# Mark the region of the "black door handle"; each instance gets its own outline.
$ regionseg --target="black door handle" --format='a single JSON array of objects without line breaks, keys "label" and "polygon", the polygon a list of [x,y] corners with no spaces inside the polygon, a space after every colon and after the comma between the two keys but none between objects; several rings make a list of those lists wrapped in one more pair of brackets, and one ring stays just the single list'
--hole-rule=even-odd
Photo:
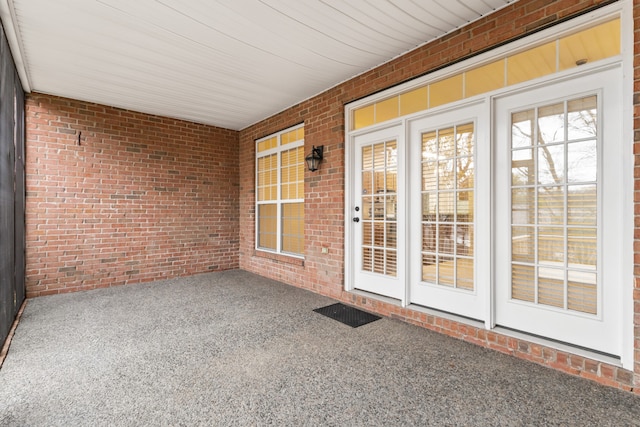
[{"label": "black door handle", "polygon": [[357,217],[354,217],[353,220],[353,222],[357,222],[356,223],[360,221],[361,220]]}]

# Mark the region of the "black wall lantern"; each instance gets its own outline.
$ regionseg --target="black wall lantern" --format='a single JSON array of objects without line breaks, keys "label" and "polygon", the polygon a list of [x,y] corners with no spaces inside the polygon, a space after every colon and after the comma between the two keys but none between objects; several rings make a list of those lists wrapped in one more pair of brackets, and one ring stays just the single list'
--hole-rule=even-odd
[{"label": "black wall lantern", "polygon": [[319,163],[323,160],[323,154],[324,146],[319,146],[317,147],[313,146],[311,153],[305,157],[305,159],[309,171],[317,171]]}]

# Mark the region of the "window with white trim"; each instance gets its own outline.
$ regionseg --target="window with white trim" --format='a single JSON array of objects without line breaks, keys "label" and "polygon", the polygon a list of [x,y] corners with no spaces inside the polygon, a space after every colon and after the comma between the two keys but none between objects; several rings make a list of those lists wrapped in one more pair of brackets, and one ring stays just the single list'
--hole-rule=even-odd
[{"label": "window with white trim", "polygon": [[[622,299],[630,294],[628,285],[633,262],[629,255],[631,222],[632,162],[627,161],[632,148],[625,135],[624,102],[631,101],[623,89],[624,73],[630,54],[622,49],[621,28],[624,23],[617,13],[602,12],[601,17],[581,18],[525,40],[519,41],[442,71],[348,105],[346,113],[346,205],[356,213],[360,204],[359,142],[391,128],[406,136],[405,162],[409,179],[405,192],[406,232],[410,252],[404,261],[397,263],[397,274],[410,278],[398,293],[395,282],[370,292],[367,286],[374,278],[359,257],[360,221],[352,221],[347,210],[346,291],[358,290],[400,299],[402,304],[421,306],[485,322],[487,329],[500,327],[561,343],[592,350],[597,354],[621,358],[623,366],[633,368],[633,342],[628,326],[634,308]],[[603,46],[593,42],[606,39]]]},{"label": "window with white trim", "polygon": [[304,252],[304,126],[300,125],[282,131],[256,141],[256,249],[298,256],[302,256]]}]

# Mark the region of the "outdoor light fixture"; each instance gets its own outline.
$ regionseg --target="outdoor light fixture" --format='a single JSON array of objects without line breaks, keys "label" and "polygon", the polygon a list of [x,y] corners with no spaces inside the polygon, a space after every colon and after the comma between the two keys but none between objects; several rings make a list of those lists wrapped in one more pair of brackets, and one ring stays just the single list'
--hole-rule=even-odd
[{"label": "outdoor light fixture", "polygon": [[313,146],[310,154],[305,157],[305,160],[307,164],[308,170],[312,172],[317,170],[319,164],[323,159],[323,154],[324,146],[319,146],[317,147]]}]

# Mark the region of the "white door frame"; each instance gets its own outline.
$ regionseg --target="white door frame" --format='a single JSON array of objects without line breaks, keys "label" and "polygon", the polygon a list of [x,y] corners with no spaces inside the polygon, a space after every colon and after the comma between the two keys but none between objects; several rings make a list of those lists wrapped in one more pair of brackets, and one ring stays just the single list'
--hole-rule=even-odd
[{"label": "white door frame", "polygon": [[[621,355],[622,331],[622,316],[618,307],[621,293],[623,248],[616,238],[622,235],[621,222],[616,217],[623,208],[622,191],[618,191],[622,186],[623,179],[621,169],[617,163],[624,157],[621,133],[621,95],[620,86],[621,70],[619,65],[561,81],[556,81],[496,98],[493,105],[495,164],[493,181],[495,186],[495,283],[495,321],[501,325],[615,355]],[[598,94],[598,145],[598,212],[597,216],[598,238],[598,315],[587,315],[511,299],[511,181],[510,112],[525,109],[591,94]]]},{"label": "white door frame", "polygon": [[[621,236],[622,253],[621,292],[619,300],[621,324],[619,329],[622,336],[622,349],[618,354],[625,369],[634,370],[634,339],[633,260],[633,232],[634,226],[633,203],[633,134],[634,111],[633,104],[633,54],[634,50],[633,25],[633,3],[629,0],[621,0],[547,29],[429,74],[350,103],[345,106],[345,276],[344,290],[353,292],[353,263],[351,258],[354,248],[351,218],[352,211],[354,162],[353,140],[355,136],[379,129],[406,123],[411,119],[433,111],[429,110],[359,129],[354,131],[354,110],[423,85],[440,80],[483,62],[487,63],[503,57],[511,52],[525,49],[530,46],[554,39],[560,35],[572,32],[578,27],[586,27],[597,21],[619,18],[621,23],[622,41],[620,57],[605,61],[599,66],[585,65],[580,68],[497,90],[475,99],[483,98],[490,105],[495,97],[499,97],[538,85],[550,84],[582,74],[591,69],[622,62],[622,146],[623,156],[620,160],[620,168],[623,175],[623,210],[620,214],[619,226],[624,230]],[[495,326],[494,297],[493,292],[487,292],[486,299],[485,327],[492,330]],[[490,218],[490,228],[495,229],[496,221],[492,211]],[[409,296],[408,292],[401,301],[402,306],[408,306]],[[488,227],[484,230],[478,230],[478,234],[483,231],[489,232],[487,240],[494,241]],[[567,349],[550,341],[546,345]],[[493,242],[491,253],[495,259]],[[496,195],[493,187],[490,195]],[[511,333],[507,330],[503,330],[507,336]],[[493,113],[489,107],[492,121]],[[487,163],[494,162],[492,157]],[[492,287],[494,281],[490,276]]]},{"label": "white door frame", "polygon": [[[406,270],[406,208],[405,147],[404,126],[396,125],[352,137],[353,163],[353,172],[352,179],[348,186],[352,189],[352,197],[347,203],[348,210],[345,214],[348,222],[349,243],[353,249],[348,255],[353,267],[350,276],[352,289],[357,289],[398,300],[403,304],[405,299]],[[396,141],[397,163],[397,190],[395,194],[397,203],[396,227],[396,276],[362,271],[362,252],[361,243],[363,230],[366,220],[365,207],[361,202],[364,195],[358,190],[362,184],[362,177],[359,171],[358,159],[361,159],[360,147],[387,142],[392,140]]]},{"label": "white door frame", "polygon": [[[409,183],[407,187],[409,204],[409,264],[408,302],[486,322],[490,307],[489,294],[491,272],[490,221],[491,206],[490,199],[490,160],[489,111],[483,99],[470,103],[457,103],[451,108],[437,111],[412,120],[407,123],[409,154]],[[422,264],[421,255],[422,241],[421,218],[422,208],[421,204],[422,152],[420,140],[423,132],[469,122],[474,123],[474,222],[474,248],[473,252],[474,266],[474,291],[466,291],[427,283],[422,280]]]}]

